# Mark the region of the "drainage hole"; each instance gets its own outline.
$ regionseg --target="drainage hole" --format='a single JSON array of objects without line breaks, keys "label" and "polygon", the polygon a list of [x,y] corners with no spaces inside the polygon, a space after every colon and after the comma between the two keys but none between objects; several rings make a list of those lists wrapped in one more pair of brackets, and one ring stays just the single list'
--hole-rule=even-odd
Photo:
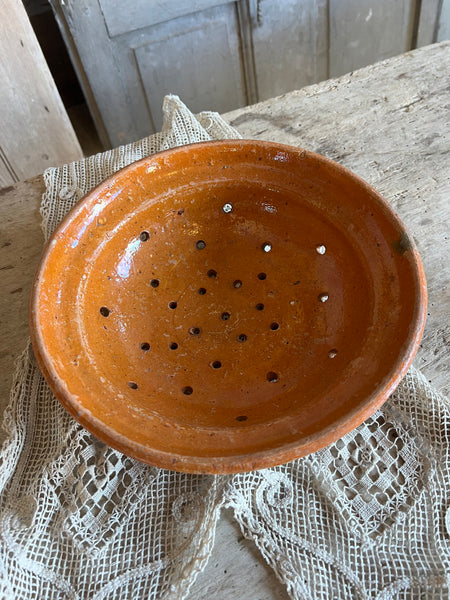
[{"label": "drainage hole", "polygon": [[240,280],[235,280],[233,283],[233,287],[237,289],[241,287],[242,287],[242,281]]},{"label": "drainage hole", "polygon": [[266,242],[262,244],[262,250],[267,253],[271,251],[272,250],[272,246],[270,242]]},{"label": "drainage hole", "polygon": [[257,303],[255,307],[256,309],[256,310],[260,311],[264,310],[264,304],[262,303],[258,303],[258,305]]},{"label": "drainage hole", "polygon": [[182,390],[183,394],[187,395],[191,395],[193,392],[193,388],[190,386],[186,386],[182,388]]},{"label": "drainage hole", "polygon": [[170,309],[176,309],[177,307],[177,302],[175,301],[170,301],[168,305]]},{"label": "drainage hole", "polygon": [[208,269],[207,276],[210,278],[215,278],[217,277],[217,273],[214,269],[210,269],[209,271]]},{"label": "drainage hole", "polygon": [[198,240],[196,243],[196,248],[200,250],[204,249],[206,246],[206,242],[202,240]]},{"label": "drainage hole", "polygon": [[337,355],[337,350],[335,349],[333,349],[328,352],[328,357],[331,358],[335,358]]},{"label": "drainage hole", "polygon": [[260,273],[259,273],[257,277],[258,277],[259,280],[265,280],[267,276],[266,273],[262,272]]},{"label": "drainage hole", "polygon": [[274,372],[268,372],[266,376],[268,382],[274,383],[278,381],[278,374]]},{"label": "drainage hole", "polygon": [[190,335],[196,336],[200,334],[200,328],[196,327],[191,327],[189,330]]},{"label": "drainage hole", "polygon": [[148,240],[150,237],[150,233],[147,231],[142,231],[139,236],[140,240],[143,242],[148,241]]},{"label": "drainage hole", "polygon": [[247,339],[247,335],[245,334],[240,334],[237,338],[238,341],[241,342],[245,342]]},{"label": "drainage hole", "polygon": [[323,245],[317,245],[316,248],[316,252],[321,255],[324,255],[326,252],[326,247]]},{"label": "drainage hole", "polygon": [[247,420],[249,418],[245,415],[241,415],[237,417],[236,416],[236,421],[242,422]]},{"label": "drainage hole", "polygon": [[142,351],[146,352],[150,350],[150,344],[146,342],[140,344],[140,347]]},{"label": "drainage hole", "polygon": [[222,367],[222,363],[220,361],[216,360],[211,363],[211,367],[214,369],[220,369]]},{"label": "drainage hole", "polygon": [[231,315],[229,312],[223,312],[221,315],[221,319],[225,321],[229,319]]},{"label": "drainage hole", "polygon": [[131,389],[137,390],[138,388],[138,384],[136,382],[130,381],[129,380],[128,385]]},{"label": "drainage hole", "polygon": [[279,329],[279,323],[275,322],[272,322],[270,326],[270,329],[273,331],[275,331]]},{"label": "drainage hole", "polygon": [[198,294],[201,295],[205,295],[207,291],[205,288],[202,287],[198,289]]},{"label": "drainage hole", "polygon": [[150,285],[154,288],[157,288],[159,286],[160,282],[158,279],[153,279],[150,281]]},{"label": "drainage hole", "polygon": [[172,342],[169,344],[169,348],[172,350],[176,350],[178,347],[178,343],[174,342]]},{"label": "drainage hole", "polygon": [[108,317],[110,313],[110,309],[104,306],[103,305],[100,309],[100,314],[104,317]]}]

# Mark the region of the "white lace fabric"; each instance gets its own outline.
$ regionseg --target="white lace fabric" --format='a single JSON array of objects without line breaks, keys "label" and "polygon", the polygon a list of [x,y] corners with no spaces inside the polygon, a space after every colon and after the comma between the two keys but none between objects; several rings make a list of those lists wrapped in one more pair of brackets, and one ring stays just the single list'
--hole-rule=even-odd
[{"label": "white lace fabric", "polygon": [[[436,393],[416,370],[412,369],[380,411],[338,442],[308,457],[275,468],[228,477],[186,475],[141,464],[100,443],[70,417],[51,393],[28,346],[17,364],[15,381],[4,423],[8,436],[0,455],[0,599],[79,600],[177,599],[186,597],[197,574],[204,568],[212,550],[216,525],[222,506],[231,506],[245,535],[251,537],[294,599],[440,599],[449,597],[450,573],[450,411],[447,399]],[[165,98],[163,131],[144,140],[45,172],[46,191],[42,201],[43,227],[48,238],[69,209],[96,185],[117,170],[149,154],[178,145],[212,139],[241,137],[214,112],[194,116],[175,96]]]}]

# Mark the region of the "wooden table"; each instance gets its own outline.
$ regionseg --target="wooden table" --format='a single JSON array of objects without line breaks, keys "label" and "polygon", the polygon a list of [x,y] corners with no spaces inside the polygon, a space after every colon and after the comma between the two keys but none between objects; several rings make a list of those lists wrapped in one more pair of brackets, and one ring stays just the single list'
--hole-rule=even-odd
[{"label": "wooden table", "polygon": [[[448,247],[450,215],[449,112],[449,88],[450,42],[429,46],[337,78],[223,115],[246,137],[276,141],[301,146],[324,155],[348,167],[372,184],[390,201],[414,236],[424,263],[429,295],[428,318],[422,343],[414,363],[438,390],[448,394],[449,350],[450,340],[449,289],[450,269]],[[24,347],[28,333],[27,308],[29,289],[42,247],[43,237],[40,228],[39,204],[45,187],[40,176],[0,191],[0,271],[2,279],[0,309],[0,410],[7,404],[14,359]],[[286,592],[250,542],[244,540],[230,513],[225,511],[218,527],[214,552],[204,573],[199,576],[189,597],[201,600],[212,596],[217,600],[247,599],[260,600],[287,599]]]}]

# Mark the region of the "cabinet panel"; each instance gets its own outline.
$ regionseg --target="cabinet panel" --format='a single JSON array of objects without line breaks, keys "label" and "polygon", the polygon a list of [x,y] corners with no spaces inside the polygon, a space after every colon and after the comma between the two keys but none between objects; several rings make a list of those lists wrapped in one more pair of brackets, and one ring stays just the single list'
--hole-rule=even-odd
[{"label": "cabinet panel", "polygon": [[112,37],[174,19],[185,15],[190,14],[233,1],[234,0],[168,0],[164,1],[158,0],[122,0],[120,3],[115,0],[99,0],[102,11],[109,34]]},{"label": "cabinet panel", "polygon": [[329,0],[330,6],[329,57],[329,76],[334,77],[351,71],[386,58],[400,54],[411,49],[415,23],[417,6],[415,0],[358,0]]},{"label": "cabinet panel", "polygon": [[327,0],[285,0],[281,3],[261,0],[253,8],[253,40],[255,67],[259,99],[263,100],[316,82],[327,78],[327,54],[328,50],[327,29]]},{"label": "cabinet panel", "polygon": [[147,101],[155,128],[160,129],[162,124],[161,115],[161,106],[164,95],[168,93],[178,93],[194,112],[213,108],[221,113],[245,104],[246,96],[242,81],[239,46],[234,11],[222,6],[216,13],[216,19],[203,20],[201,13],[197,18],[198,26],[183,33],[188,24],[179,22],[180,33],[139,47],[134,50],[135,55]]},{"label": "cabinet panel", "polygon": [[97,117],[98,128],[106,134],[101,138],[106,146],[114,146],[138,139],[157,131],[161,124],[161,103],[165,93],[176,93],[195,110],[207,109],[221,111],[231,110],[248,102],[244,72],[245,60],[242,53],[236,3],[226,3],[149,27],[145,27],[110,38],[99,0],[79,0],[70,3],[59,0],[51,0],[53,7],[84,89],[94,117]]}]

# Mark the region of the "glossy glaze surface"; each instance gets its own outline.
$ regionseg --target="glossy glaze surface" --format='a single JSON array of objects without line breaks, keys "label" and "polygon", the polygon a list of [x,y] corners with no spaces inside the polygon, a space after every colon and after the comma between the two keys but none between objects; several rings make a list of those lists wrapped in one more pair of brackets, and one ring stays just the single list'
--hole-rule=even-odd
[{"label": "glossy glaze surface", "polygon": [[376,191],[341,166],[307,151],[271,143],[239,140],[185,146],[144,159],[117,173],[85,198],[62,223],[47,247],[35,283],[31,312],[32,342],[41,367],[59,401],[93,434],[124,453],[157,466],[191,472],[231,472],[261,468],[294,459],[325,446],[362,422],[387,398],[412,361],[425,323],[426,289],[420,259],[402,223]]}]

